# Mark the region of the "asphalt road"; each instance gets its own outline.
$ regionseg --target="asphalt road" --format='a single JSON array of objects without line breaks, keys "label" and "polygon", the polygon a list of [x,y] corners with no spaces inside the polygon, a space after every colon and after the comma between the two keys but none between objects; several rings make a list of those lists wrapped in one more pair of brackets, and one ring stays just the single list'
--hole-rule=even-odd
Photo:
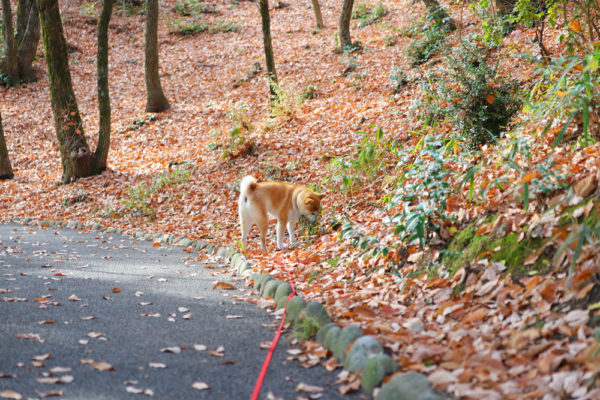
[{"label": "asphalt road", "polygon": [[[26,398],[43,398],[55,395],[62,399],[130,399],[134,398],[181,399],[248,399],[267,352],[259,343],[272,340],[275,330],[276,319],[264,310],[239,298],[248,295],[246,288],[227,273],[220,273],[226,266],[213,264],[200,253],[186,253],[181,248],[165,245],[155,247],[148,241],[138,241],[116,234],[6,224],[0,226],[0,393],[9,394],[13,391]],[[323,387],[322,399],[352,398],[340,395],[333,384],[337,375],[320,367],[305,369],[296,360],[287,360],[290,343],[284,336],[274,355],[259,398],[266,399],[269,392],[282,399],[309,398],[315,394],[294,391],[300,382]],[[216,281],[227,281],[236,284],[236,290],[213,290]]]}]

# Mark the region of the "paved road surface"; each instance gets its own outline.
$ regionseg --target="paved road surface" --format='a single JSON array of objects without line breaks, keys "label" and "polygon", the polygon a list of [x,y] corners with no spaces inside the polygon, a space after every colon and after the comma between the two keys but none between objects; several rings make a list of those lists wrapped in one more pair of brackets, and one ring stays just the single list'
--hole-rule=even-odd
[{"label": "paved road surface", "polygon": [[[237,290],[214,290],[216,281],[231,281],[231,275],[215,273],[222,265],[206,265],[207,259],[196,252],[186,253],[181,248],[164,245],[153,247],[151,242],[140,242],[115,234],[6,224],[0,226],[0,391],[13,390],[26,398],[39,398],[61,393],[60,399],[137,399],[153,397],[159,399],[248,399],[267,351],[260,348],[260,343],[271,340],[275,331],[275,319],[264,310],[235,298],[247,294],[241,282],[235,282]],[[274,355],[261,395],[264,400],[269,392],[283,399],[308,398],[311,394],[293,391],[300,382],[323,387],[322,399],[350,398],[339,395],[332,383],[337,376],[320,367],[305,369],[296,361],[287,361],[289,345],[283,337]],[[210,389],[200,390],[192,386],[201,382],[208,384]],[[168,348],[182,349],[179,353],[160,351]]]}]

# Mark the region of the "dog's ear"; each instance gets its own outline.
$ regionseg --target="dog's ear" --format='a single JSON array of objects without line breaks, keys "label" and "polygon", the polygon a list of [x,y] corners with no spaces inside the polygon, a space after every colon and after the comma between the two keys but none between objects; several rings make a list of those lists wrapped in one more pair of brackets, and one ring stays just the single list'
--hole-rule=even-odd
[{"label": "dog's ear", "polygon": [[317,197],[318,195],[319,200],[320,200],[328,194],[326,193],[316,193]]}]

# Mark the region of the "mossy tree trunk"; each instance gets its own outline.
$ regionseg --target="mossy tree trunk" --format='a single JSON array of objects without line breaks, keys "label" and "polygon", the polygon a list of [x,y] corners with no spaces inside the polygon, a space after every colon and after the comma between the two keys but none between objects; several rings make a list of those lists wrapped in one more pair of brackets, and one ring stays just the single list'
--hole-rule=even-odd
[{"label": "mossy tree trunk", "polygon": [[8,179],[12,179],[14,175],[12,169],[5,140],[2,124],[2,118],[0,113],[0,180]]},{"label": "mossy tree trunk", "polygon": [[50,97],[62,163],[62,184],[69,183],[80,177],[90,176],[92,174],[93,156],[86,141],[75,95],[73,90],[71,76],[68,63],[68,54],[62,26],[61,18],[58,4],[58,0],[36,0],[42,29],[42,36],[50,89]]},{"label": "mossy tree trunk", "polygon": [[270,105],[273,106],[278,100],[278,83],[273,52],[271,34],[269,8],[268,0],[259,0],[259,10],[261,17],[264,49],[268,76],[268,80],[270,92]]},{"label": "mossy tree trunk", "polygon": [[352,12],[354,0],[344,0],[339,20],[339,24],[338,31],[340,42],[340,46],[342,51],[352,46],[352,43],[350,33],[350,24],[352,16]]},{"label": "mossy tree trunk", "polygon": [[2,0],[3,20],[3,33],[5,48],[4,73],[7,75],[7,83],[12,86],[17,85],[19,81],[17,53],[15,38],[13,33],[12,14],[10,0]]},{"label": "mossy tree trunk", "polygon": [[315,16],[316,22],[316,29],[320,29],[324,28],[324,25],[321,11],[319,1],[317,0],[312,0],[312,4]]},{"label": "mossy tree trunk", "polygon": [[162,90],[159,73],[158,32],[157,34],[158,26],[159,11],[158,0],[146,0],[146,20],[145,43],[145,78],[147,94],[147,100],[146,111],[151,112],[161,112],[170,108],[170,105]]},{"label": "mossy tree trunk", "polygon": [[98,144],[95,153],[95,167],[99,172],[106,169],[110,143],[111,127],[110,123],[111,117],[111,109],[109,93],[108,74],[108,28],[112,13],[113,4],[113,0],[103,0],[103,6],[98,25],[98,42],[97,65],[97,79],[99,110],[99,129]]},{"label": "mossy tree trunk", "polygon": [[452,31],[456,29],[456,23],[453,18],[451,18],[444,8],[439,4],[438,0],[423,0],[423,1],[429,12],[436,16],[437,19],[443,23],[448,31]]},{"label": "mossy tree trunk", "polygon": [[16,41],[19,77],[22,82],[31,82],[36,80],[35,74],[33,70],[33,62],[35,58],[40,37],[40,28],[38,12],[35,0],[19,0],[17,11],[17,26]]}]

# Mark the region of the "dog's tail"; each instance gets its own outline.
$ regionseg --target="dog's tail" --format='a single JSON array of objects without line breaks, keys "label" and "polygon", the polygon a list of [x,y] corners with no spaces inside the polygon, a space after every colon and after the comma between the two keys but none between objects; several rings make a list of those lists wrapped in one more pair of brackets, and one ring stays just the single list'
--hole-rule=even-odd
[{"label": "dog's tail", "polygon": [[248,175],[243,178],[240,184],[240,194],[243,195],[247,196],[256,189],[257,183],[257,179],[252,176]]}]

